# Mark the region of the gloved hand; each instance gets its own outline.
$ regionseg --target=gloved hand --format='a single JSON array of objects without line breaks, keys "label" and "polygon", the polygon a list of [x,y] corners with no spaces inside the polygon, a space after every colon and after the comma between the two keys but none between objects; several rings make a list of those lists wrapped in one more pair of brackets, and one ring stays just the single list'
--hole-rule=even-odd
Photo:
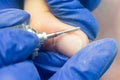
[{"label": "gloved hand", "polygon": [[[15,30],[16,32],[15,31],[16,37],[11,34],[8,34],[8,36],[11,35],[12,35],[11,39],[7,39],[6,41],[10,42],[10,45],[13,47],[9,47],[8,44],[9,43],[4,42],[5,44],[6,47],[0,51],[4,53],[1,57],[2,61],[0,62],[3,67],[0,70],[0,76],[1,80],[40,80],[40,78],[41,77],[44,80],[49,79],[51,77],[50,79],[52,80],[77,80],[95,80],[99,79],[108,68],[112,62],[116,54],[117,48],[115,41],[111,39],[106,39],[94,42],[90,44],[86,47],[81,50],[74,56],[70,59],[68,61],[68,58],[66,56],[51,52],[43,51],[38,52],[40,53],[38,57],[34,59],[34,64],[35,64],[37,68],[37,70],[36,72],[36,70],[32,62],[28,61],[22,61],[24,60],[29,56],[31,55],[34,49],[37,45],[38,41],[39,42],[35,35],[29,33],[25,31],[21,30],[20,31],[23,31],[24,34],[28,34],[33,37],[32,38],[28,36],[22,35],[24,40],[23,39],[20,43],[19,41],[23,38],[19,38],[18,34],[22,33],[17,30]],[[5,27],[18,24],[20,23],[24,23],[25,22],[23,21],[28,21],[28,16],[26,20],[26,15],[21,12],[15,10],[14,8],[12,13],[9,9],[7,15],[11,15],[12,16],[10,17],[5,15],[5,17],[0,18],[3,19],[4,18],[5,20],[0,20],[3,22],[0,22],[2,28]],[[90,19],[90,23],[89,20],[85,16],[81,16],[83,19],[81,23],[81,25],[90,25],[90,24],[95,27],[96,27],[96,22],[94,25],[94,18],[89,15],[90,14],[89,11],[84,8],[82,6],[82,10],[78,11],[77,12],[81,12],[81,14],[84,14],[92,19]],[[4,0],[0,2],[0,5],[3,4],[10,4],[6,6],[2,6],[2,9],[13,7],[15,7],[13,8],[19,7],[16,1],[7,1]],[[59,8],[60,7],[52,4],[54,3],[56,4],[57,1],[56,0],[52,0],[52,1],[48,3],[53,5],[54,8],[54,6]],[[96,34],[95,35],[94,30],[90,30],[90,35],[93,34],[91,38],[92,39],[94,38]],[[64,8],[68,8],[71,6],[64,6],[64,4],[61,6]],[[87,32],[86,27],[83,26],[84,32],[86,29],[86,34]],[[14,40],[19,42],[14,44],[12,43],[11,42],[14,42]],[[28,48],[26,52],[26,46],[30,47],[30,45],[32,48]],[[61,21],[63,17],[68,18],[67,15],[65,16],[61,17]],[[34,38],[35,43],[32,43],[31,42]],[[14,54],[8,55],[9,53],[9,51]],[[73,2],[76,2],[78,0],[73,0]],[[64,3],[66,4],[71,1],[65,2]],[[78,20],[77,16],[76,18],[75,17],[76,21]],[[37,71],[38,71],[40,75],[40,77],[39,76],[37,72]],[[4,13],[8,11],[1,11]],[[57,14],[57,12],[52,12],[55,14]],[[11,58],[16,58],[13,60],[11,60]],[[95,32],[97,32],[96,29],[98,28],[95,28]],[[14,47],[14,45],[18,46],[19,47]],[[88,12],[84,12],[84,9],[86,11]],[[2,32],[1,34],[6,34]],[[2,38],[3,42],[5,40]],[[15,66],[14,67],[14,63],[16,63]],[[13,14],[17,14],[17,15],[12,15]],[[74,21],[73,24],[76,24]],[[28,43],[29,44],[24,44],[26,43],[24,42]],[[34,47],[33,47],[33,44],[35,44]],[[19,13],[20,13],[22,14],[18,15]],[[3,29],[1,30],[5,30],[7,29]],[[9,66],[7,65],[12,64]],[[76,15],[75,13],[74,17]],[[22,18],[19,17],[23,16],[22,17]],[[7,32],[9,30],[8,28]],[[14,30],[11,31],[14,32]],[[32,44],[31,46],[30,44],[31,43]],[[58,71],[57,72],[57,73],[54,72]],[[71,8],[73,7],[72,5]],[[72,14],[74,13],[69,13]],[[63,14],[58,14],[61,15]],[[21,62],[19,63],[16,62]],[[76,9],[75,12],[76,13]],[[10,55],[10,59],[9,57]],[[65,66],[64,64],[65,62]]]},{"label": "gloved hand", "polygon": [[[25,60],[33,53],[35,49],[38,45],[39,44],[39,40],[36,35],[33,34],[21,29],[18,29],[8,28],[8,26],[12,26],[24,23],[28,23],[29,19],[29,14],[21,10],[15,9],[2,9],[4,10],[0,10],[0,19],[1,17],[0,26],[0,79],[3,80],[32,80],[30,79],[36,80],[40,80],[38,73],[32,61],[28,60],[29,61]],[[33,76],[30,76],[31,75]]]}]

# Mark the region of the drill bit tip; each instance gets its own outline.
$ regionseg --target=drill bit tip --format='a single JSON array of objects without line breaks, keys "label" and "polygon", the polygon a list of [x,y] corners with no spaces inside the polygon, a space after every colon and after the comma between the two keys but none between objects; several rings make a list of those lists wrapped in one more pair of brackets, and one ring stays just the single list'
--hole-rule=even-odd
[{"label": "drill bit tip", "polygon": [[53,38],[58,36],[62,34],[72,32],[80,29],[80,27],[75,27],[77,28],[74,28],[67,30],[59,32],[48,34],[47,36],[48,40],[49,38]]}]

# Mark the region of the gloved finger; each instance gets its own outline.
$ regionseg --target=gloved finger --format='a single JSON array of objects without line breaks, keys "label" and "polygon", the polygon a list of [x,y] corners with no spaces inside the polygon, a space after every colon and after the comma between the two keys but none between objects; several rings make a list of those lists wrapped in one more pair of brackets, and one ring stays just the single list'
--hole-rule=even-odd
[{"label": "gloved finger", "polygon": [[27,24],[29,21],[30,15],[24,11],[23,10],[15,9],[2,9],[4,10],[0,10],[0,20],[1,18],[0,24],[0,28],[3,28],[12,26],[22,24]]},{"label": "gloved finger", "polygon": [[57,71],[61,68],[68,59],[68,57],[64,56],[64,55],[52,52],[42,51],[44,52],[39,52],[39,55],[34,59],[34,63],[38,70],[39,74],[40,75],[42,80],[47,80]]},{"label": "gloved finger", "polygon": [[23,7],[23,1],[25,0],[0,0],[0,10],[3,9],[11,8],[15,8],[22,9]]},{"label": "gloved finger", "polygon": [[82,4],[83,6],[84,4],[84,8],[85,7],[91,11],[92,11],[98,6],[101,1],[102,0],[93,0],[95,1],[91,0],[79,0]]},{"label": "gloved finger", "polygon": [[34,51],[37,46],[38,48],[39,41],[38,37],[35,35],[26,31],[19,29],[8,28],[4,29],[0,29],[0,67],[1,67],[11,64],[21,61],[22,61],[29,57]]},{"label": "gloved finger", "polygon": [[84,7],[80,2],[79,0],[71,0],[73,1],[65,0],[66,1],[62,0],[46,0],[47,3],[51,11],[58,19],[67,24],[74,26],[80,27],[80,29],[86,33],[88,35],[89,39],[93,40],[97,36],[98,30],[98,22],[97,24],[96,20],[89,10]]},{"label": "gloved finger", "polygon": [[0,69],[0,80],[41,80],[35,67],[31,61],[25,61],[20,63],[19,63],[5,67],[4,67]]},{"label": "gloved finger", "polygon": [[57,73],[52,76],[50,80],[99,80],[99,79],[109,67],[113,61],[116,55],[117,51],[117,46],[115,41],[111,39],[104,39],[102,40],[101,40],[94,42],[90,44],[86,47],[81,50],[74,56],[70,59],[66,63]]}]

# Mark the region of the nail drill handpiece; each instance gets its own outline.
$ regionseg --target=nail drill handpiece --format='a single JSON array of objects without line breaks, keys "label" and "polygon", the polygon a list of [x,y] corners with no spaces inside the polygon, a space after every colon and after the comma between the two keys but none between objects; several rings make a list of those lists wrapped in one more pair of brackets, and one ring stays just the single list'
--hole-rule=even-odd
[{"label": "nail drill handpiece", "polygon": [[46,32],[37,32],[33,29],[29,26],[31,25],[27,25],[24,24],[20,25],[14,26],[14,28],[19,28],[24,29],[28,31],[37,35],[37,36],[40,40],[40,44],[44,44],[48,39],[56,37],[65,33],[74,32],[72,31],[80,30],[80,27],[74,27],[74,28],[63,31],[51,33],[49,34],[44,33]]}]

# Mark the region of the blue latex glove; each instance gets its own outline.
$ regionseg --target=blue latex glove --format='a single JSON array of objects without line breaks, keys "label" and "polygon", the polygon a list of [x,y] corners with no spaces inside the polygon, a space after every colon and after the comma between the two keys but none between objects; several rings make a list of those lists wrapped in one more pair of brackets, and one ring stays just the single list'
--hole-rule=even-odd
[{"label": "blue latex glove", "polygon": [[91,11],[93,10],[97,7],[101,0],[94,0],[94,3],[93,0],[79,0],[83,5],[85,7]]},{"label": "blue latex glove", "polygon": [[[81,27],[79,28],[86,33],[88,35],[89,39],[93,40],[95,39],[98,32],[98,25],[95,18],[94,17],[88,9],[91,9],[89,8],[93,9],[97,6],[94,6],[100,2],[97,2],[101,0],[94,0],[94,2],[90,0],[70,0],[72,1],[66,0],[46,0],[51,11],[57,18],[63,22],[73,26]],[[86,7],[86,8],[82,5],[89,5],[87,6]],[[82,4],[83,3],[85,4]]]},{"label": "blue latex glove", "polygon": [[99,80],[100,78],[105,72],[109,67],[113,61],[114,57],[115,58],[117,50],[117,47],[115,41],[111,39],[105,39],[101,40],[94,42],[91,43],[87,46],[79,51],[79,52],[66,62],[64,66],[53,75],[50,79],[51,80],[62,80],[60,79],[65,80]]},{"label": "blue latex glove", "polygon": [[0,25],[0,57],[0,80],[31,80],[40,80],[40,78],[36,69],[32,62],[33,61],[25,61],[34,51],[34,49],[38,46],[39,40],[36,35],[33,35],[33,34],[23,30],[19,29],[7,28],[9,26],[17,25],[23,23],[28,23],[29,19],[29,14],[21,10],[15,9],[2,9],[4,10],[0,10],[0,20],[1,18]]},{"label": "blue latex glove", "polygon": [[[51,78],[51,80],[62,80],[60,79],[67,80],[74,80],[76,77],[76,80],[87,80],[85,79],[94,80],[99,79],[101,76],[106,70],[109,67],[113,60],[116,54],[117,48],[115,41],[110,39],[106,39],[104,40],[103,40],[92,43],[88,46],[83,49],[74,56],[74,57],[68,60],[69,59],[67,57],[56,54],[52,52],[40,52],[39,56],[34,60],[34,62],[36,65],[40,75],[43,80],[48,79],[50,76]],[[28,80],[33,79],[34,80],[38,80],[40,79],[37,74],[36,71],[31,62],[24,62],[18,66],[23,66],[24,64],[25,63],[32,64],[28,66],[23,68],[17,66],[15,67],[11,67],[12,65],[6,68],[2,68],[0,73],[2,74],[4,74],[0,76],[1,77],[8,76],[17,79],[15,80],[19,80],[20,77],[22,77],[22,80]],[[56,72],[57,71],[58,71],[55,75],[51,77],[52,74]],[[29,68],[32,71],[30,72],[29,72],[28,67],[31,67],[31,69]],[[23,72],[27,75],[27,76],[23,78],[23,76],[24,75]],[[34,77],[32,78],[31,77],[31,73],[33,73]],[[10,72],[8,72],[8,70],[13,70]],[[17,7],[15,6],[11,6],[15,8]],[[63,66],[63,65],[65,62],[67,63]],[[97,63],[101,63],[102,64],[97,64]],[[5,22],[6,24],[9,22]],[[22,72],[21,69],[23,69],[23,71]],[[10,4],[11,4],[12,0],[11,3],[9,0]],[[6,8],[9,7],[8,5]],[[20,71],[19,73],[16,72]],[[67,62],[66,62],[67,60],[69,61]],[[54,0],[52,1],[55,2]],[[14,0],[13,2],[15,3]],[[93,21],[94,23],[94,18]],[[77,63],[75,62],[78,61]],[[43,73],[42,75],[40,74]],[[46,75],[45,77],[43,76]],[[14,5],[13,3],[12,5]],[[12,24],[14,24],[13,22]],[[12,72],[12,76],[11,74]],[[13,18],[12,19],[13,21]],[[109,46],[111,47],[108,47]],[[74,76],[74,79],[73,78]]]}]

